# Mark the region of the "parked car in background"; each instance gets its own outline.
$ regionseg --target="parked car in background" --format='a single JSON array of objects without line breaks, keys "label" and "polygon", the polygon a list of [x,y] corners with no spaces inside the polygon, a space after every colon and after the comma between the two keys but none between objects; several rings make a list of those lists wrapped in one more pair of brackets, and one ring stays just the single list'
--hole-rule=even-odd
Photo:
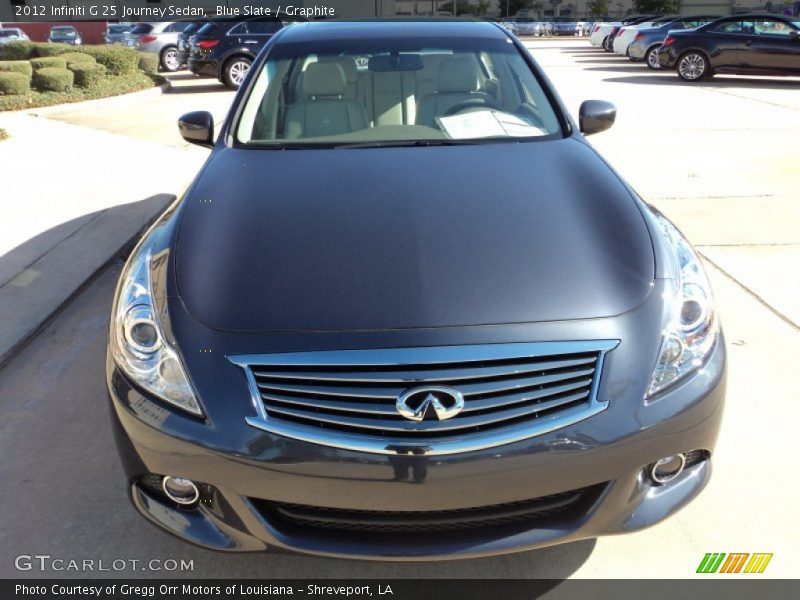
[{"label": "parked car in background", "polygon": [[272,36],[284,27],[305,19],[283,15],[271,18],[257,17],[243,21],[241,17],[214,19],[204,24],[191,38],[188,62],[189,69],[196,75],[216,78],[232,89],[238,88],[244,80],[254,59]]},{"label": "parked car in background", "polygon": [[534,21],[534,19],[530,17],[515,17],[512,23],[512,30],[514,34],[521,37],[524,36],[534,36],[540,34],[540,27],[538,23]]},{"label": "parked car in background", "polygon": [[143,52],[155,53],[159,56],[160,66],[164,71],[173,72],[179,70],[183,65],[180,60],[178,52],[178,35],[194,21],[178,21],[174,22],[138,23],[131,29],[129,44]]},{"label": "parked car in background", "polygon": [[692,82],[723,72],[745,74],[786,75],[800,75],[800,17],[793,17],[760,13],[740,15],[723,18],[694,29],[670,31],[657,51],[661,67],[675,69],[682,80]]},{"label": "parked car in background", "polygon": [[670,30],[692,29],[721,18],[721,15],[694,15],[676,17],[666,22],[660,23],[648,28],[638,29],[626,52],[631,60],[644,60],[649,69],[660,69],[657,50]]},{"label": "parked car in background", "polygon": [[23,30],[19,28],[2,28],[0,31],[0,45],[18,41],[27,41],[30,39]]},{"label": "parked car in background", "polygon": [[109,24],[104,35],[105,44],[126,44],[132,25],[114,24]]},{"label": "parked car in background", "polygon": [[198,30],[206,23],[204,22],[198,22],[196,23],[191,23],[180,32],[178,36],[177,46],[178,50],[178,59],[181,65],[187,65],[190,51],[190,38],[195,35]]},{"label": "parked car in background", "polygon": [[552,34],[555,36],[576,36],[580,35],[580,28],[577,22],[553,22],[553,29]]},{"label": "parked car in background", "polygon": [[58,25],[51,27],[47,40],[47,41],[53,43],[58,43],[72,45],[82,45],[82,39],[79,32],[75,27],[67,25]]}]

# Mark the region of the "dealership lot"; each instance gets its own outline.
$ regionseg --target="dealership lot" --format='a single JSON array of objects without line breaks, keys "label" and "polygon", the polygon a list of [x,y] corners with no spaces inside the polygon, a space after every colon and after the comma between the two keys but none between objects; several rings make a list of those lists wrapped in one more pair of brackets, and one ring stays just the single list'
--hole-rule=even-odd
[{"label": "dealership lot", "polygon": [[[800,291],[795,273],[800,259],[797,159],[800,141],[800,79],[720,77],[696,86],[680,83],[674,73],[659,73],[593,48],[584,40],[531,41],[531,47],[574,115],[581,100],[598,97],[616,103],[620,112],[615,128],[590,140],[644,198],[676,220],[708,261],[727,338],[730,359],[728,405],[715,459],[715,474],[706,492],[680,514],[648,531],[502,557],[446,563],[397,564],[344,561],[280,555],[221,555],[188,546],[146,524],[128,505],[108,423],[103,376],[107,313],[119,263],[106,270],[49,327],[0,372],[0,401],[7,414],[0,427],[0,485],[11,492],[15,513],[4,512],[0,525],[0,576],[64,575],[58,572],[19,572],[14,567],[14,557],[21,554],[48,554],[67,559],[194,559],[194,571],[169,575],[264,577],[690,577],[705,552],[771,552],[775,555],[765,576],[791,576],[800,553],[793,499],[799,489],[784,467],[800,449],[796,434],[800,397],[794,378],[800,355]],[[208,108],[220,116],[231,95],[208,86],[214,82],[177,75],[186,92],[154,98],[140,105],[86,111],[65,109],[46,116],[51,121],[167,145],[175,143],[174,119],[180,112]],[[174,173],[174,188],[159,191],[177,193],[191,173]],[[133,569],[119,573],[158,577],[164,572]],[[535,167],[528,172],[503,175],[527,178],[536,186]]]}]

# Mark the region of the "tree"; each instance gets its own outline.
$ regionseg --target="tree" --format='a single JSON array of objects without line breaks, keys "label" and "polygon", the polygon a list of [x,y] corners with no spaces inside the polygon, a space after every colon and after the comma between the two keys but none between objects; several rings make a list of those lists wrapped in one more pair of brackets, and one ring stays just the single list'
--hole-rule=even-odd
[{"label": "tree", "polygon": [[643,14],[665,14],[676,13],[678,10],[678,0],[634,0],[633,5],[636,11]]},{"label": "tree", "polygon": [[588,5],[592,15],[597,16],[602,16],[608,14],[608,0],[591,0]]}]

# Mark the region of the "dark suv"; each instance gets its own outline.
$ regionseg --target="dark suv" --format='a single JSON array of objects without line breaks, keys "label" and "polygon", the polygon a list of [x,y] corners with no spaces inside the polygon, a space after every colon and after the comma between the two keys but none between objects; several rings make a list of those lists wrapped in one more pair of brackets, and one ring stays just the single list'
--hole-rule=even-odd
[{"label": "dark suv", "polygon": [[229,87],[238,88],[244,80],[252,62],[270,38],[282,28],[300,20],[284,16],[269,18],[260,17],[243,21],[239,18],[216,19],[203,25],[190,40],[189,47],[188,67],[195,75],[215,77]]}]

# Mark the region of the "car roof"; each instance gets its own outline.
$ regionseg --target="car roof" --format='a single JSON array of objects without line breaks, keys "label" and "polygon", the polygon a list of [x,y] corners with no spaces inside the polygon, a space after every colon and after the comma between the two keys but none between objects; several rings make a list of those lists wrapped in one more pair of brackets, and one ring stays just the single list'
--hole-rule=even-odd
[{"label": "car roof", "polygon": [[794,20],[798,18],[790,16],[773,13],[761,12],[763,13],[749,13],[739,14],[725,17],[718,19],[721,21],[728,21],[746,19],[753,19],[774,18],[787,21],[788,20]]},{"label": "car roof", "polygon": [[486,21],[460,18],[424,19],[406,18],[396,19],[328,20],[300,23],[286,29],[279,38],[279,42],[332,41],[339,39],[374,39],[378,37],[401,39],[412,39],[416,37],[442,37],[465,36],[494,39],[507,39],[509,35],[507,30],[495,23]]}]

